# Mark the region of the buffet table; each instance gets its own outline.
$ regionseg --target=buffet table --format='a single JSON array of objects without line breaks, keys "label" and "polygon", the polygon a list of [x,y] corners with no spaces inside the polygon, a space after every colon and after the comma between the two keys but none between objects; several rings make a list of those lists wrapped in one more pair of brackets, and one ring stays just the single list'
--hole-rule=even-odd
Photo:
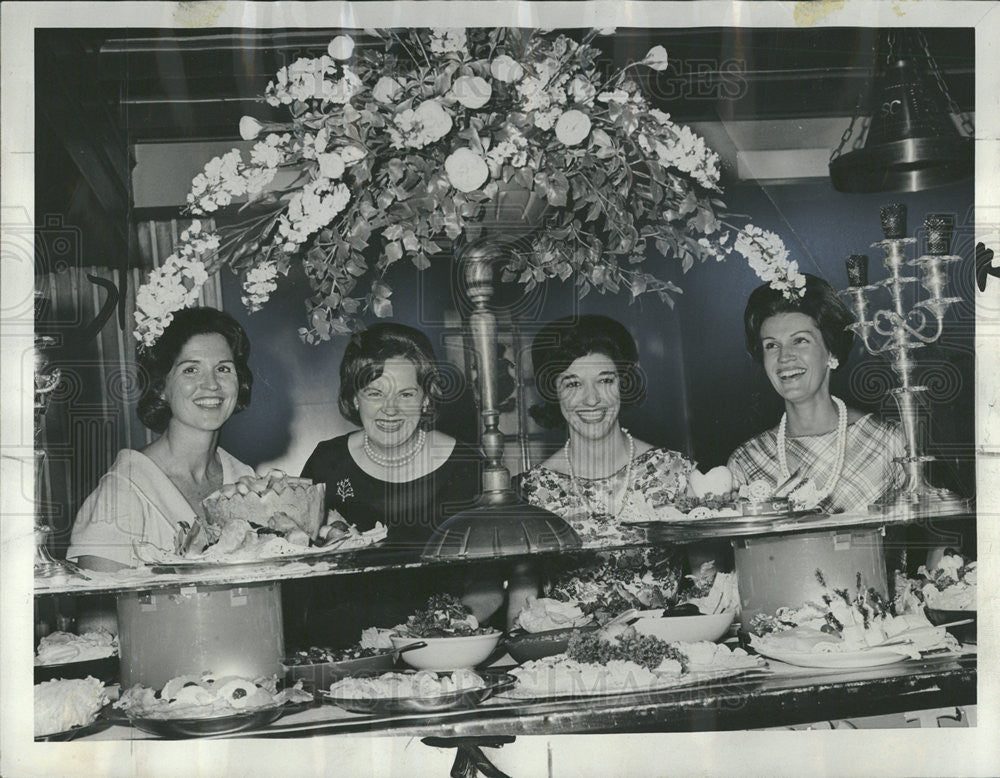
[{"label": "buffet table", "polygon": [[[327,703],[288,715],[264,729],[224,737],[284,738],[347,734],[453,737],[579,733],[617,733],[752,729],[766,722],[771,727],[946,707],[970,706],[976,703],[976,660],[975,654],[911,660],[875,669],[827,671],[792,667],[772,662],[770,670],[672,690],[536,702],[491,700],[472,710],[420,715],[370,716],[349,713]],[[117,724],[82,740],[147,739],[153,737],[130,727]]]}]

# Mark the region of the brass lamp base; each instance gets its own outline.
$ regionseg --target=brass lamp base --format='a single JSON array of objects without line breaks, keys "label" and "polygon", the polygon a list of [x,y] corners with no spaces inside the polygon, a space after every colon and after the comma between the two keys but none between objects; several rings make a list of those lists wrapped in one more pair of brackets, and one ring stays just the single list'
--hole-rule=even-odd
[{"label": "brass lamp base", "polygon": [[421,557],[425,561],[496,558],[553,551],[580,549],[581,541],[574,529],[554,513],[522,501],[511,490],[500,503],[495,499],[482,501],[478,506],[455,515],[436,530],[426,545]]}]

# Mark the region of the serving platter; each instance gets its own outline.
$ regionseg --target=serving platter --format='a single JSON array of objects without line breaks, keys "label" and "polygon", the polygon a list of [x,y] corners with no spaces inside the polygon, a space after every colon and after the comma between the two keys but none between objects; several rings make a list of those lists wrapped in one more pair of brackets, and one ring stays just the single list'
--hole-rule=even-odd
[{"label": "serving platter", "polygon": [[[381,697],[361,698],[345,697],[327,692],[319,692],[324,701],[350,712],[378,715],[385,714],[428,713],[467,709],[478,705],[490,697],[512,687],[517,682],[514,676],[504,672],[484,670],[476,672],[486,683],[486,687],[459,691],[427,697]],[[368,673],[366,677],[376,677],[382,673]],[[403,671],[411,674],[417,671]]]},{"label": "serving platter", "polygon": [[189,717],[169,718],[142,716],[125,714],[123,720],[140,730],[164,738],[191,738],[230,734],[256,729],[269,725],[288,713],[295,712],[306,707],[310,703],[283,703],[238,713],[203,718]]},{"label": "serving platter", "polygon": [[193,559],[179,558],[175,560],[166,557],[152,558],[154,557],[140,558],[156,572],[173,572],[177,573],[222,571],[251,566],[273,565],[279,563],[314,561],[321,561],[326,558],[338,556],[378,547],[384,541],[377,541],[361,546],[353,545],[345,547],[338,546],[309,548],[297,553],[247,559],[236,558],[231,560],[209,559]]},{"label": "serving platter", "polygon": [[908,654],[889,648],[876,648],[847,652],[792,652],[759,647],[755,645],[753,649],[766,658],[801,667],[827,669],[854,669],[878,667],[904,661],[910,658]]}]

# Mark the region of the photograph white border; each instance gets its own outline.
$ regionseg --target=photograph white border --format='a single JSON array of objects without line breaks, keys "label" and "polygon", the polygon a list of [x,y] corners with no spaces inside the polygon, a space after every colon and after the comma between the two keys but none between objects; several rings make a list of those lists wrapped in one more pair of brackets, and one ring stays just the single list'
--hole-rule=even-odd
[{"label": "photograph white border", "polygon": [[[210,27],[533,26],[544,27],[895,26],[976,28],[976,238],[997,241],[997,226],[982,223],[979,213],[1000,213],[1000,78],[1000,3],[939,0],[828,1],[812,3],[732,2],[466,2],[266,3],[244,2],[120,3],[5,2],[0,10],[2,153],[3,262],[0,307],[2,422],[0,601],[0,774],[15,777],[40,775],[249,776],[341,774],[362,775],[446,775],[455,751],[431,749],[413,738],[329,737],[285,740],[139,741],[36,744],[32,741],[30,658],[33,654],[31,466],[22,465],[32,450],[31,325],[32,259],[10,249],[11,229],[24,219],[33,224],[34,29],[38,27]],[[974,729],[924,729],[817,732],[712,732],[629,735],[518,737],[497,762],[514,775],[796,775],[806,772],[833,775],[1000,775],[1000,701],[996,646],[984,644],[979,657],[978,726]],[[994,304],[988,318],[977,294],[976,378],[980,574],[979,635],[996,636],[999,577],[992,552],[1000,546],[1000,457],[982,445],[988,431],[1000,436],[1000,317]],[[995,300],[1000,294],[1000,283],[993,279],[987,293]]]}]

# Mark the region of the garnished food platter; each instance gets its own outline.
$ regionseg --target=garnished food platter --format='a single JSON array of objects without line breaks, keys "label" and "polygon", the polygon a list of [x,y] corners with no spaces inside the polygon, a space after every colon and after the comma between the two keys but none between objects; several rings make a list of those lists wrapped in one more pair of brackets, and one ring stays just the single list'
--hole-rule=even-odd
[{"label": "garnished food platter", "polygon": [[[511,688],[517,681],[514,676],[504,672],[485,670],[475,672],[483,680],[483,685],[477,688],[457,690],[430,696],[380,696],[360,697],[328,692],[320,692],[321,699],[350,712],[377,715],[417,713],[429,713],[468,709],[478,705],[490,697]],[[378,679],[380,673],[359,674],[358,678]],[[403,671],[395,675],[413,676],[422,671]],[[448,676],[450,673],[437,673],[438,677]]]},{"label": "garnished food platter", "polygon": [[196,717],[170,718],[123,714],[123,720],[140,730],[164,738],[187,738],[231,734],[260,728],[269,725],[287,713],[303,709],[303,703],[280,703],[271,706],[213,717]]}]

